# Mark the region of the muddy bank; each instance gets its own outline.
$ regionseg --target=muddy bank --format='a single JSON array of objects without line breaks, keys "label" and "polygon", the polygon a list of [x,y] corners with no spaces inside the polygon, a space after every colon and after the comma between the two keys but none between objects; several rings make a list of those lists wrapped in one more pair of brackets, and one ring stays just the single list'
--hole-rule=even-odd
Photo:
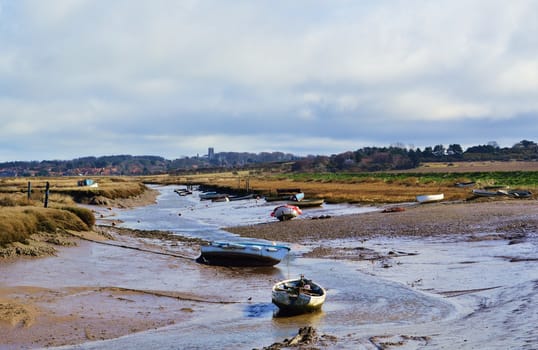
[{"label": "muddy bank", "polygon": [[113,287],[94,287],[44,288],[19,286],[15,288],[0,288],[0,344],[3,349],[23,349],[81,343],[88,341],[109,339],[136,332],[163,327],[189,318],[193,312],[193,301],[200,301],[197,296],[158,293],[150,290],[138,290]]},{"label": "muddy bank", "polygon": [[[167,232],[132,230],[97,225],[94,232],[61,232],[53,243],[46,243],[55,249],[54,255],[62,251],[72,257],[59,265],[60,270],[52,268],[59,275],[44,278],[53,282],[43,285],[39,282],[30,281],[31,285],[26,284],[10,286],[11,279],[3,272],[4,284],[0,281],[0,348],[5,349],[33,348],[83,343],[89,341],[109,339],[147,330],[159,328],[190,319],[193,313],[213,304],[228,301],[192,293],[142,288],[132,288],[120,287],[113,284],[101,285],[100,278],[103,272],[98,272],[94,262],[87,265],[76,263],[74,269],[80,277],[68,274],[69,267],[62,269],[63,264],[81,257],[93,255],[94,247],[102,245],[116,256],[112,260],[125,261],[125,266],[133,260],[128,256],[144,256],[149,258],[153,265],[145,267],[157,275],[160,271],[177,269],[179,265],[196,265],[193,257],[198,254],[199,240],[180,237]],[[38,260],[20,257],[0,260],[5,266],[30,263]],[[41,255],[40,264],[54,265],[56,257]],[[106,274],[130,277],[129,273],[118,269],[107,270]],[[32,243],[28,249],[37,249],[38,245]],[[185,254],[182,260],[177,252]],[[133,278],[138,277],[132,270]],[[159,244],[152,244],[158,239]]]},{"label": "muddy bank", "polygon": [[[517,237],[528,232],[538,232],[538,201],[532,200],[516,201],[471,202],[443,203],[420,205],[408,205],[404,207],[405,211],[389,212],[378,211],[360,214],[337,216],[320,219],[296,219],[288,221],[224,228],[228,231],[247,237],[294,243],[305,243],[313,241],[354,238],[365,239],[378,236],[391,237],[401,237],[405,236],[420,237],[427,237],[445,235],[452,236],[456,238],[477,234],[490,233],[499,238],[510,236]],[[487,236],[480,235],[477,239],[487,239]]]},{"label": "muddy bank", "polygon": [[[232,303],[236,300],[223,300],[218,291],[199,284],[217,277],[224,280],[246,277],[244,270],[230,270],[222,277],[223,269],[200,266],[187,259],[161,259],[159,255],[144,252],[125,253],[126,250],[111,250],[101,258],[110,258],[114,265],[106,266],[105,273],[124,280],[124,286],[135,282],[141,285],[135,288],[119,287],[109,281],[102,282],[102,274],[95,262],[77,265],[75,271],[93,286],[88,286],[79,281],[69,282],[68,286],[41,286],[38,281],[31,287],[22,283],[16,287],[0,285],[0,337],[3,347],[10,349],[84,343],[91,340],[108,339],[189,321],[214,309],[213,302]],[[399,251],[383,252],[369,248],[347,248],[326,246],[322,241],[334,239],[357,238],[357,242],[372,237],[428,237],[440,235],[454,236],[455,240],[510,238],[515,241],[538,227],[538,201],[506,201],[498,202],[437,204],[405,207],[406,211],[386,213],[378,212],[320,219],[295,220],[227,229],[249,237],[256,237],[293,243],[306,243],[314,249],[302,256],[335,258],[353,260],[382,260],[388,256],[409,257],[413,253]],[[117,227],[97,226],[100,235],[92,238],[134,246],[142,249],[184,254],[188,257],[195,256],[200,242],[164,232],[122,229]],[[376,344],[378,349],[384,344],[428,343],[431,333],[424,330],[416,336],[411,330],[383,338],[384,331],[374,330],[364,344]],[[301,336],[302,346],[324,348],[338,347],[358,341],[362,343],[362,335],[354,335],[358,340],[330,334],[313,337],[309,330],[307,337]],[[168,286],[173,280],[166,277],[178,278],[178,271],[190,271],[204,277],[193,282],[192,293],[171,293],[177,286]],[[252,288],[266,290],[277,276],[252,275]],[[97,244],[71,237],[79,247],[66,249],[78,255],[95,254],[87,248]],[[414,277],[408,273],[411,265],[401,264],[398,273],[428,288],[426,275]],[[144,285],[149,276],[140,276],[148,270],[169,289],[155,290],[154,286]],[[239,301],[250,303],[250,295],[242,289],[232,297]],[[290,346],[294,338],[273,344],[276,348]],[[465,257],[460,266],[473,267]],[[479,285],[468,287],[474,291],[485,290]],[[70,263],[75,258],[67,257],[65,263]],[[42,264],[52,264],[45,257]],[[442,292],[457,290],[447,287]],[[132,264],[131,269],[125,269],[126,264]],[[260,287],[260,282],[266,282],[267,286]],[[339,298],[335,294],[332,304]],[[394,268],[383,270],[390,273]],[[109,234],[114,240],[107,240]]]}]

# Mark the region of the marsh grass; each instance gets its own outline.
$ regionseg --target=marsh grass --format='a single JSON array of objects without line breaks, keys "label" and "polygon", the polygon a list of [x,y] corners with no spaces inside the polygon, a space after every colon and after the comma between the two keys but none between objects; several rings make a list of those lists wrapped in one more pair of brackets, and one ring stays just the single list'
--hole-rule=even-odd
[{"label": "marsh grass", "polygon": [[39,232],[54,233],[58,230],[88,231],[95,222],[93,214],[89,209],[73,207],[59,208],[47,208],[24,206],[26,207],[3,207],[0,211],[0,246],[6,246],[8,243],[17,242],[25,243],[31,235]]},{"label": "marsh grass", "polygon": [[[112,178],[101,178],[97,180],[99,187],[95,188],[77,186],[77,182],[81,178],[8,178],[0,180],[0,247],[12,242],[26,242],[32,234],[44,232],[54,234],[59,230],[87,231],[95,224],[95,218],[91,210],[76,206],[76,203],[90,203],[95,197],[100,197],[113,200],[133,197],[142,194],[146,189],[145,185],[136,179]],[[48,208],[44,208],[45,189],[48,181],[49,189]],[[31,193],[28,197],[28,182],[31,182]]]},{"label": "marsh grass", "polygon": [[[98,188],[77,186],[78,177],[42,178],[9,178],[0,180],[0,245],[4,245],[11,241],[24,242],[32,234],[40,231],[53,232],[59,229],[86,230],[95,224],[95,219],[91,211],[77,207],[75,203],[90,203],[93,198],[101,197],[112,200],[129,198],[141,195],[146,189],[145,183],[168,185],[180,185],[193,184],[210,186],[224,191],[237,192],[253,191],[262,195],[275,195],[278,188],[300,188],[307,198],[324,198],[327,203],[345,202],[370,204],[414,202],[417,195],[424,194],[444,193],[446,200],[465,200],[473,197],[471,189],[455,187],[456,182],[476,181],[476,188],[491,185],[506,185],[513,189],[528,189],[535,193],[538,186],[538,172],[532,168],[533,164],[527,164],[528,170],[521,170],[521,163],[514,162],[498,163],[490,163],[474,167],[483,171],[460,171],[464,169],[472,169],[473,164],[436,166],[430,173],[424,167],[415,172],[363,173],[265,173],[259,170],[247,171],[235,171],[207,174],[173,176],[169,175],[161,175],[138,177],[97,177],[93,179],[99,184]],[[50,183],[49,208],[42,208],[46,182]],[[28,180],[32,185],[32,190],[29,200],[27,194]]]},{"label": "marsh grass", "polygon": [[538,171],[517,171],[518,163],[513,163],[514,171],[501,171],[473,172],[448,172],[363,173],[302,173],[272,174],[254,173],[227,173],[205,174],[176,177],[171,176],[158,178],[153,178],[153,182],[171,184],[199,184],[218,188],[223,191],[246,191],[247,181],[250,190],[265,195],[275,195],[278,188],[300,188],[308,198],[324,198],[327,203],[347,202],[352,203],[389,203],[414,202],[417,195],[426,194],[444,193],[446,200],[466,200],[474,197],[470,189],[456,187],[455,183],[462,182],[476,181],[476,188],[493,185],[503,185],[508,186],[512,189],[526,189],[536,192],[538,185]]},{"label": "marsh grass", "polygon": [[31,185],[30,199],[34,201],[43,201],[47,182],[49,183],[49,201],[69,204],[74,202],[81,203],[89,203],[94,197],[103,197],[109,199],[122,199],[140,195],[146,190],[145,185],[135,178],[111,177],[98,177],[94,179],[98,184],[99,187],[77,186],[78,177],[60,177],[56,178],[9,178],[0,180],[0,195],[13,195],[13,198],[17,198],[17,203],[21,203],[22,199],[27,199],[28,185],[29,181]]}]

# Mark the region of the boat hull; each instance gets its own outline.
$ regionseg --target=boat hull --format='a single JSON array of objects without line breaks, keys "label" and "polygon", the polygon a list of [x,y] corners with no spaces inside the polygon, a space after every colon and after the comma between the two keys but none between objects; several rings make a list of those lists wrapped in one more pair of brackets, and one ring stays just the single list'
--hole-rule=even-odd
[{"label": "boat hull", "polygon": [[279,308],[279,312],[283,314],[290,315],[306,313],[317,311],[321,309],[326,297],[326,290],[318,284],[311,281],[309,283],[311,289],[307,290],[298,287],[299,279],[280,281],[274,285],[272,289],[272,302]]},{"label": "boat hull", "polygon": [[427,203],[436,202],[440,201],[444,199],[444,194],[433,194],[429,195],[422,195],[416,196],[416,200],[420,203]]},{"label": "boat hull", "polygon": [[294,205],[287,204],[285,205],[279,206],[275,208],[271,214],[271,216],[275,217],[279,220],[281,221],[290,220],[302,214],[302,212],[300,208]]},{"label": "boat hull", "polygon": [[299,208],[303,208],[318,207],[323,205],[324,203],[324,199],[304,199],[304,200],[293,202],[287,203],[290,205],[298,206]]},{"label": "boat hull", "polygon": [[201,247],[201,254],[197,259],[198,262],[210,265],[227,266],[273,266],[279,263],[287,254],[291,248],[284,246],[267,244],[253,243],[210,242],[212,244]]}]

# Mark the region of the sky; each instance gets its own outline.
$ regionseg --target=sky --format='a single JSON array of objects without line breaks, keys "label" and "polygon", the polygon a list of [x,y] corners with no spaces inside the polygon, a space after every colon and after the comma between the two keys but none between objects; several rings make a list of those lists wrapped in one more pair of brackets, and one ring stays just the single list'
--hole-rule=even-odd
[{"label": "sky", "polygon": [[171,159],[206,154],[209,146],[217,152],[284,152],[299,155],[331,155],[362,148],[401,145],[410,148],[456,144],[464,148],[494,142],[506,148],[522,140],[538,141],[538,0],[226,0],[0,0],[0,162],[23,160],[66,160],[88,156],[117,155],[155,155]]}]

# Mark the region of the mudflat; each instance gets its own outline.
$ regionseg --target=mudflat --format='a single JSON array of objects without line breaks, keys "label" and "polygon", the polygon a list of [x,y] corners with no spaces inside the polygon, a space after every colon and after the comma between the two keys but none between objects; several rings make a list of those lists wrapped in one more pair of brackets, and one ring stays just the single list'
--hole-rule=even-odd
[{"label": "mudflat", "polygon": [[[113,285],[102,285],[95,266],[88,265],[83,256],[92,254],[91,246],[100,244],[96,237],[90,237],[91,241],[82,239],[76,247],[59,247],[60,251],[68,251],[66,260],[78,265],[81,276],[64,276],[60,273],[43,276],[42,271],[35,269],[35,276],[19,276],[18,272],[21,264],[34,264],[36,259],[23,258],[6,260],[0,265],[0,343],[4,349],[33,348],[83,343],[94,340],[116,338],[120,336],[180,323],[198,317],[211,305],[212,296],[194,292],[191,294],[153,291],[150,287],[132,288],[119,288]],[[418,237],[441,238],[464,243],[473,240],[503,239],[512,242],[521,241],[538,232],[538,201],[533,200],[485,201],[440,203],[423,205],[406,205],[402,211],[385,212],[381,210],[370,213],[288,221],[226,228],[226,230],[248,237],[308,245],[315,248],[304,254],[315,258],[360,260],[387,257],[382,255],[336,254],[334,249],[323,249],[327,241],[344,239],[365,240],[377,237]],[[213,272],[188,260],[174,259],[158,261],[143,257],[143,252],[136,256],[150,273],[175,274],[182,269],[200,269],[200,273],[210,276]],[[121,243],[146,249],[157,249],[139,240],[135,234],[129,236],[129,230],[122,230],[121,234],[110,227],[101,239],[114,244]],[[177,238],[171,245],[187,258],[195,258],[197,243]],[[121,261],[132,259],[131,250],[118,250],[115,257],[114,270],[106,272],[120,276],[130,274],[133,270],[122,270]],[[321,341],[313,343],[321,348],[330,348],[336,344],[342,348],[351,348],[362,340],[333,337],[328,345]],[[402,346],[409,346],[411,341],[426,344],[431,341],[428,337],[414,339],[407,334],[399,340]],[[380,330],[372,330],[370,343],[378,345],[393,339],[380,337]],[[40,258],[40,265],[54,265],[56,257]],[[193,302],[206,302],[205,306],[193,307]],[[65,283],[65,278],[73,278],[71,283]],[[34,278],[36,283],[27,283]],[[96,287],[87,287],[93,282]],[[83,278],[84,283],[77,284]]]}]

